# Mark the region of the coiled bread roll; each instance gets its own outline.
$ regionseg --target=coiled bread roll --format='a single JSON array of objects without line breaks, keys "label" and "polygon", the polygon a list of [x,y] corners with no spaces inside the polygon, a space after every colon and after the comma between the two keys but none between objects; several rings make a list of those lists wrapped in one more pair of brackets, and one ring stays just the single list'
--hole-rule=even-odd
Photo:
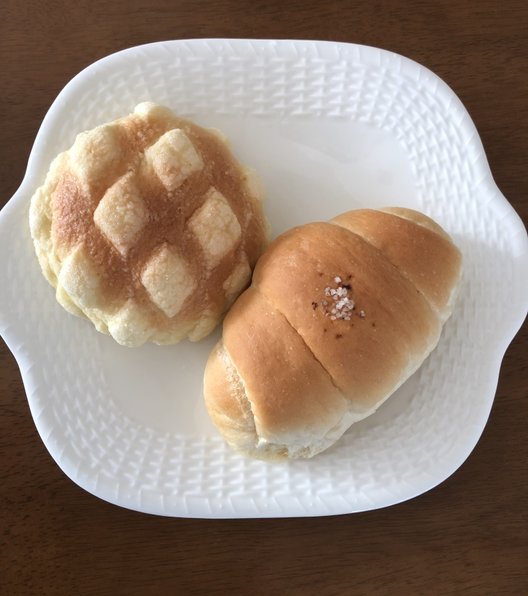
[{"label": "coiled bread roll", "polygon": [[209,414],[226,441],[239,452],[262,459],[309,458],[334,444],[352,424],[372,414],[421,364],[438,343],[443,324],[451,314],[461,275],[461,254],[444,230],[431,219],[416,211],[400,208],[349,211],[326,223],[313,223],[292,229],[275,240],[257,263],[251,287],[239,297],[224,321],[223,336],[210,355],[205,372],[204,393]]}]

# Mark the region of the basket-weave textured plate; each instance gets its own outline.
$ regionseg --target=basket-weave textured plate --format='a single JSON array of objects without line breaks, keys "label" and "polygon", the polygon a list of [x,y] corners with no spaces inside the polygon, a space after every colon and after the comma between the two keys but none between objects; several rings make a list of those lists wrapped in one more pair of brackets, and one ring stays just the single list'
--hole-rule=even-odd
[{"label": "basket-weave textured plate", "polygon": [[[383,50],[347,44],[290,41],[196,40],[154,43],[117,53],[89,66],[66,86],[47,113],[34,145],[23,184],[0,214],[0,331],[19,362],[35,425],[51,454],[70,479],[101,498],[131,509],[173,516],[222,517],[298,516],[346,513],[386,506],[416,496],[446,479],[469,455],[484,428],[493,400],[503,353],[525,317],[528,300],[528,241],[522,223],[494,183],[476,129],[460,101],[440,79],[417,63]],[[354,207],[396,205],[420,209],[444,226],[464,253],[464,276],[458,305],[444,330],[440,345],[416,374],[373,416],[353,426],[334,447],[312,460],[273,465],[245,459],[228,449],[209,421],[202,400],[202,374],[207,355],[218,335],[198,344],[125,349],[94,330],[91,324],[63,312],[39,269],[30,238],[27,219],[30,196],[43,181],[53,156],[72,145],[76,133],[124,115],[145,99],[158,102],[203,125],[219,127],[230,137],[236,156],[259,171],[267,188],[266,210],[275,235],[293,225],[329,217]]]}]

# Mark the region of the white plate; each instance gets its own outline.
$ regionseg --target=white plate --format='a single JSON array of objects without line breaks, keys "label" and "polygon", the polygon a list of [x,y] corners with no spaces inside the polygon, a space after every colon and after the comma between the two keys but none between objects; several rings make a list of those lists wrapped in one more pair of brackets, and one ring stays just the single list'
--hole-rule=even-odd
[{"label": "white plate", "polygon": [[[194,40],[155,43],[114,54],[88,67],[65,87],[49,110],[37,136],[22,185],[0,215],[0,330],[19,363],[35,424],[52,457],[73,481],[97,496],[124,507],[171,516],[222,517],[306,516],[345,513],[382,507],[414,497],[443,481],[465,461],[484,428],[493,401],[502,355],[525,316],[528,299],[528,241],[522,223],[494,183],[476,129],[463,106],[447,85],[425,68],[399,55],[368,47],[335,43],[286,41]],[[459,303],[437,349],[422,367],[375,415],[353,426],[335,446],[313,460],[274,465],[242,458],[227,448],[207,418],[201,395],[203,366],[217,335],[196,345],[186,343],[171,347],[147,346],[133,350],[121,347],[87,323],[64,312],[39,270],[28,231],[27,215],[30,196],[41,182],[54,155],[72,145],[76,133],[125,114],[144,99],[164,104],[204,125],[220,127],[231,139],[237,156],[260,172],[267,187],[266,209],[276,235],[294,224],[327,218],[353,207],[395,205],[414,207],[432,216],[451,233],[464,254],[465,272]]]}]

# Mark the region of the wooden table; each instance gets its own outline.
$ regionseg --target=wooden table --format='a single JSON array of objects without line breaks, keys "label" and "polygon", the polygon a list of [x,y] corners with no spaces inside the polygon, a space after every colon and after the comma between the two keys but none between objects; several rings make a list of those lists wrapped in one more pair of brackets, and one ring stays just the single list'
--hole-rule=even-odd
[{"label": "wooden table", "polygon": [[[16,362],[2,341],[0,352],[0,594],[273,594],[426,594],[519,595],[528,593],[526,504],[528,333],[526,324],[506,352],[491,418],[473,454],[455,474],[436,489],[409,502],[383,510],[330,518],[222,521],[159,518],[121,509],[91,496],[67,479],[48,455],[32,422]],[[453,88],[469,110],[481,135],[495,179],[524,221],[528,221],[528,187],[526,169],[528,126],[528,5],[523,0],[466,2],[370,2],[351,9],[352,2],[307,0],[295,3],[222,0],[201,3],[196,0],[137,2],[3,0],[0,9],[1,83],[3,102],[0,142],[0,205],[4,204],[20,184],[38,126],[57,93],[73,75],[98,58],[133,45],[160,40],[200,37],[300,38],[345,41],[382,47],[401,53],[431,68]]]}]

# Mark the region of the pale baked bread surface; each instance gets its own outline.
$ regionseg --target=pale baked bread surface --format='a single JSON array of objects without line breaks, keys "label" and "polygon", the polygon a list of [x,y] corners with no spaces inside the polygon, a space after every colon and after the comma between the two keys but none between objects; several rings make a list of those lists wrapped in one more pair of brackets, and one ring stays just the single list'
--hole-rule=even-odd
[{"label": "pale baked bread surface", "polygon": [[261,257],[255,269],[251,287],[239,297],[225,319],[222,339],[210,355],[204,378],[205,401],[212,419],[229,444],[242,453],[262,459],[309,458],[335,443],[351,424],[373,413],[421,364],[438,343],[443,323],[451,314],[461,274],[461,254],[444,230],[425,215],[409,209],[389,208],[384,210],[359,210],[347,212],[326,223],[314,223],[295,228],[278,237]]},{"label": "pale baked bread surface", "polygon": [[253,267],[266,244],[267,226],[261,207],[262,191],[255,173],[237,162],[222,134],[177,117],[168,109],[152,103],[141,103],[130,115],[78,135],[72,147],[54,159],[44,183],[32,197],[30,208],[30,227],[37,256],[44,275],[56,289],[57,300],[70,312],[90,319],[99,331],[110,334],[120,345],[137,346],[149,341],[161,344],[175,343],[186,337],[195,341],[210,333],[240,292],[248,285]]}]

